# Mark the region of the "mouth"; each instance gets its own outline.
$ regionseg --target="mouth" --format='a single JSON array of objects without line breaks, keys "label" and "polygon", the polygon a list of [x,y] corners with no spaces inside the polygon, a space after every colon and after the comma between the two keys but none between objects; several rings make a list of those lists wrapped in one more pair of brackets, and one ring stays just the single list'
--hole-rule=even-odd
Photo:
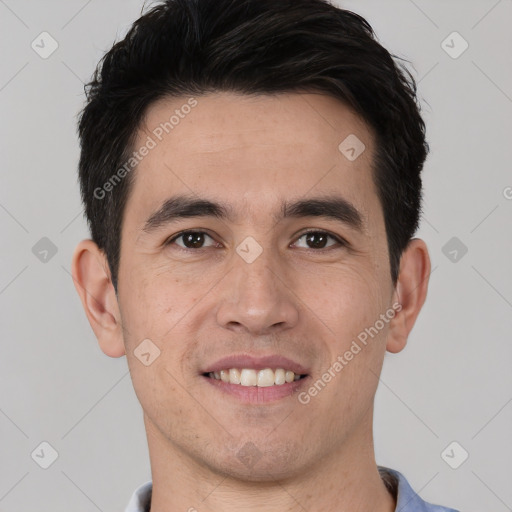
[{"label": "mouth", "polygon": [[275,369],[269,368],[258,370],[251,368],[231,368],[213,372],[206,372],[202,374],[205,377],[226,383],[234,385],[249,387],[261,387],[280,386],[306,378],[308,374],[296,374],[291,370],[280,368]]},{"label": "mouth", "polygon": [[308,370],[303,366],[288,358],[276,355],[259,357],[243,354],[221,359],[201,372],[201,376],[213,389],[247,404],[261,404],[279,400],[292,395],[298,391],[310,377]]}]

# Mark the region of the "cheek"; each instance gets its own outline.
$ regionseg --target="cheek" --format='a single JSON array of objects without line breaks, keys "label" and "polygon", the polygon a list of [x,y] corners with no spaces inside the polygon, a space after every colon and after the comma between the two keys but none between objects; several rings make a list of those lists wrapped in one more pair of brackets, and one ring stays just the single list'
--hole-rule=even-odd
[{"label": "cheek", "polygon": [[124,323],[131,342],[137,339],[152,338],[163,341],[175,327],[179,327],[181,319],[186,318],[187,313],[204,294],[204,277],[202,285],[200,276],[190,275],[186,272],[180,271],[172,268],[168,265],[152,266],[147,264],[130,268],[123,277],[123,283],[122,294],[120,286],[120,305],[123,313]]},{"label": "cheek", "polygon": [[[180,414],[169,415],[169,409],[179,412],[187,400],[183,388],[191,389],[192,382],[188,382],[191,366],[187,358],[187,353],[194,350],[195,340],[190,331],[191,327],[189,320],[193,321],[193,306],[204,295],[199,292],[204,289],[196,281],[177,277],[175,272],[144,266],[144,274],[131,270],[132,279],[129,286],[125,286],[121,301],[127,359],[135,392],[144,409],[151,419],[163,429],[174,429],[178,428]],[[150,339],[156,348],[149,344],[150,359],[156,357],[149,365],[145,365],[137,356],[141,342]]]},{"label": "cheek", "polygon": [[321,268],[314,273],[303,273],[298,282],[297,297],[303,298],[304,302],[319,320],[333,333],[338,336],[341,342],[345,342],[350,338],[357,335],[361,329],[373,324],[384,311],[385,304],[382,283],[371,264],[365,266],[354,263],[336,267]]},{"label": "cheek", "polygon": [[[146,393],[145,388],[152,390],[146,399],[151,400],[151,394],[157,396],[159,387],[169,392],[176,383],[173,376],[181,382],[189,378],[193,366],[190,361],[190,354],[195,354],[198,338],[195,334],[204,320],[200,307],[196,307],[210,287],[205,278],[193,277],[162,266],[155,268],[145,266],[143,275],[139,272],[131,273],[138,278],[133,280],[133,294],[123,300],[123,316],[126,320],[125,341],[129,362],[137,372],[134,380],[139,377],[144,380],[137,386]],[[146,339],[151,340],[160,352],[151,367],[151,372],[147,371],[134,354],[141,341]]]}]

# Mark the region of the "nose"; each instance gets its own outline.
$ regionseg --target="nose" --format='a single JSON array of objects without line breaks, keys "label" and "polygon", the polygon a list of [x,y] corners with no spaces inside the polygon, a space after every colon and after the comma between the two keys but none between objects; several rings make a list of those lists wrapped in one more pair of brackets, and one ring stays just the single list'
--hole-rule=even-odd
[{"label": "nose", "polygon": [[292,283],[287,279],[285,271],[279,268],[266,257],[264,251],[254,262],[248,263],[235,255],[235,268],[231,270],[223,281],[223,299],[217,310],[217,323],[225,328],[254,335],[260,335],[271,334],[294,327],[298,323],[299,316],[298,301],[292,291]]}]

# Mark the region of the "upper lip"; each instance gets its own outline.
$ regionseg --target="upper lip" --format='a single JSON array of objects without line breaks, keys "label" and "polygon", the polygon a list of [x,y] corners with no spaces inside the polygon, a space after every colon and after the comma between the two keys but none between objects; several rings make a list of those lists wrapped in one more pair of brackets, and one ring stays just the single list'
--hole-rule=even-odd
[{"label": "upper lip", "polygon": [[299,375],[307,374],[308,370],[300,364],[284,356],[278,355],[255,356],[247,354],[236,354],[222,358],[207,366],[202,373],[217,372],[228,369],[234,368],[241,369],[245,368],[249,369],[260,370],[268,368],[275,369],[280,369],[290,370]]}]

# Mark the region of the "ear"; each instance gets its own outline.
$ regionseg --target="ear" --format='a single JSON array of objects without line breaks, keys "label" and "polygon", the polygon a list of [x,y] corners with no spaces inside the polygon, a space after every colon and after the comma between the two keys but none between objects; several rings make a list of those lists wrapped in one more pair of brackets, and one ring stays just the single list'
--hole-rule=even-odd
[{"label": "ear", "polygon": [[81,241],[75,249],[72,259],[72,273],[73,281],[90,324],[98,340],[101,350],[110,357],[121,357],[125,352],[120,313],[115,290],[112,283],[107,260],[103,252],[92,240],[87,239]]},{"label": "ear", "polygon": [[427,247],[424,241],[420,239],[412,239],[404,251],[401,258],[399,275],[393,297],[393,304],[401,304],[401,308],[396,313],[390,324],[386,347],[387,351],[394,353],[400,352],[405,347],[409,334],[413,327],[426,298],[431,269],[431,265]]}]

